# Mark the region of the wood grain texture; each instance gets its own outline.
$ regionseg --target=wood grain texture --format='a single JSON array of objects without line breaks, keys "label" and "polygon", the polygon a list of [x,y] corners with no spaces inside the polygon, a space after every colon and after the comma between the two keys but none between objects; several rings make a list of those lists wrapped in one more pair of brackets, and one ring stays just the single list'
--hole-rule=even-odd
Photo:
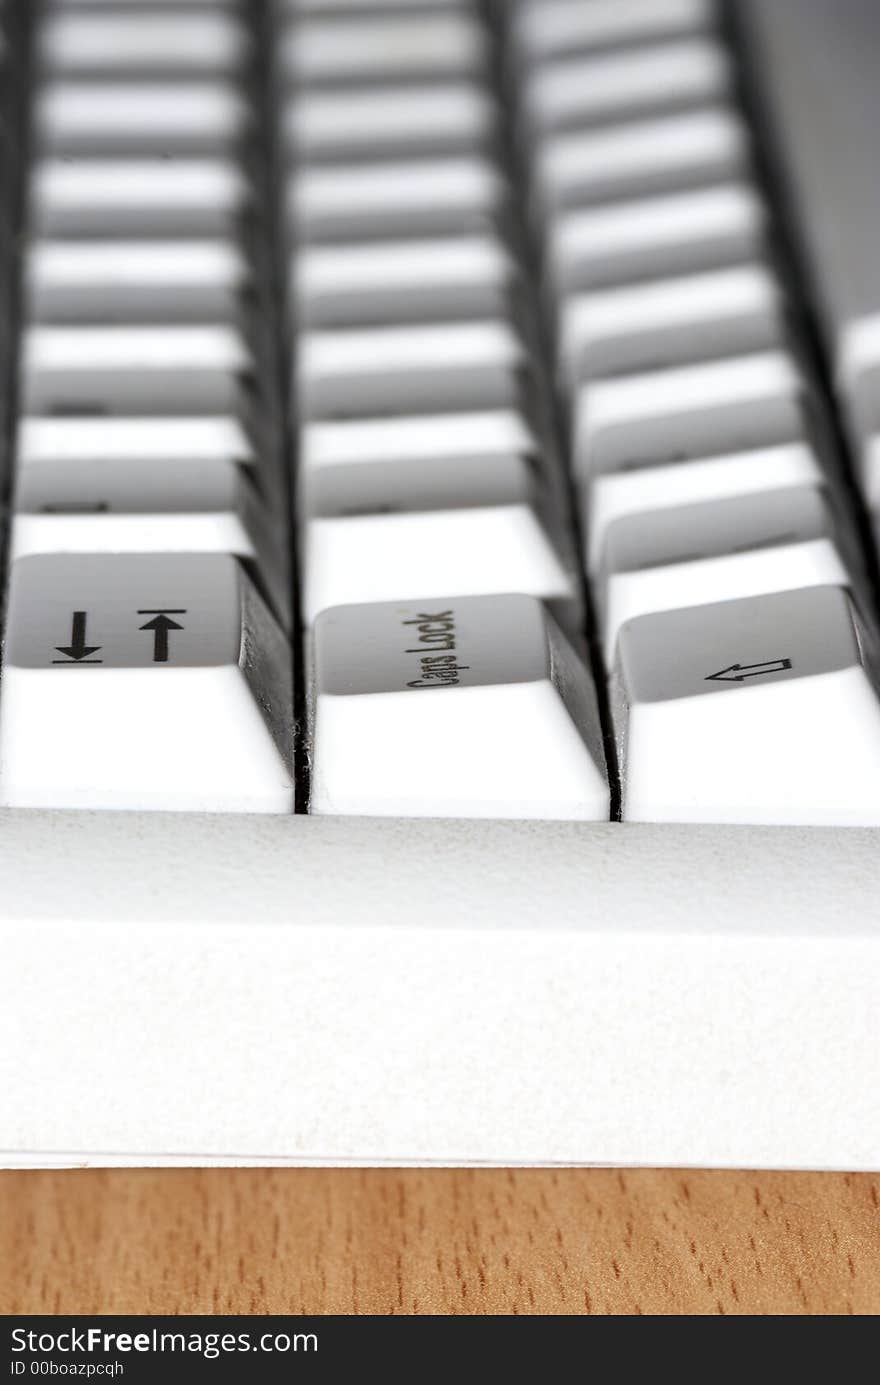
[{"label": "wood grain texture", "polygon": [[14,1172],[0,1173],[0,1311],[64,1313],[236,1313],[729,1314],[863,1314],[880,1312],[880,1180],[868,1175],[588,1170],[257,1170],[214,1170]]}]

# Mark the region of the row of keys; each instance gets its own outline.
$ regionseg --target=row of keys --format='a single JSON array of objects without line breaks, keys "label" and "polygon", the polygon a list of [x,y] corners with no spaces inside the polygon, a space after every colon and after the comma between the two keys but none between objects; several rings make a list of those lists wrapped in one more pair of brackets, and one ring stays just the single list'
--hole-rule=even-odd
[{"label": "row of keys", "polygon": [[708,4],[622,4],[617,15],[596,4],[518,0],[512,46],[522,92],[520,130],[532,172],[532,200],[555,336],[560,393],[566,402],[584,548],[611,691],[625,819],[768,822],[877,821],[880,808],[872,767],[837,762],[840,723],[858,724],[868,749],[880,728],[869,592],[857,540],[787,301],[767,248],[768,217],[750,173],[747,132],[733,102],[730,64]]},{"label": "row of keys", "polygon": [[23,279],[17,451],[10,544],[11,571],[3,700],[0,709],[0,794],[6,803],[58,806],[172,807],[224,811],[291,811],[294,803],[290,555],[269,289],[265,215],[242,219],[261,174],[248,138],[258,122],[253,92],[254,31],[246,7],[237,4],[166,6],[105,3],[100,11],[50,3],[35,25],[34,163]]},{"label": "row of keys", "polygon": [[310,630],[310,812],[608,819],[609,790],[596,695],[579,635],[583,616],[543,378],[536,366],[533,308],[512,229],[519,217],[499,151],[501,108],[488,79],[488,36],[476,4],[433,10],[427,19],[361,3],[335,15],[292,5],[279,45],[279,70],[288,93],[281,114],[283,147],[292,160],[286,205],[292,250],[290,293],[294,354],[303,617]]},{"label": "row of keys", "polygon": [[[82,808],[172,807],[196,810],[289,811],[291,803],[292,696],[285,643],[239,563],[223,556],[91,556],[23,558],[13,568],[0,739],[0,788],[5,804]],[[608,791],[594,695],[581,661],[543,604],[525,595],[348,605],[323,612],[315,624],[310,718],[313,812],[603,819],[608,813]],[[626,792],[632,817],[655,816],[662,787],[667,817],[705,821],[708,786],[724,797],[715,820],[783,822],[877,822],[880,817],[880,724],[877,717],[878,649],[857,608],[839,584],[675,610],[629,622],[622,631],[613,690],[617,729],[628,745]]]},{"label": "row of keys", "polygon": [[571,632],[581,624],[580,583],[567,525],[559,467],[548,428],[546,388],[536,367],[534,322],[512,226],[516,219],[504,163],[495,144],[502,108],[488,76],[490,34],[479,5],[471,3],[416,17],[362,4],[354,14],[279,13],[277,63],[283,97],[279,117],[289,169],[286,204],[290,246],[290,305],[303,619],[310,627],[325,608],[352,603],[523,593],[551,603]]}]

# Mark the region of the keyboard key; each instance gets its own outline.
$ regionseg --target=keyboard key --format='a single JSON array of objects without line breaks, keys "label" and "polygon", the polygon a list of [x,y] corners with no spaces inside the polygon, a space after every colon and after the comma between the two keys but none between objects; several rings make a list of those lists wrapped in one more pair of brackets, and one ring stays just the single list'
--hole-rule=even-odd
[{"label": "keyboard key", "polygon": [[402,78],[417,80],[428,77],[458,76],[481,71],[488,60],[485,29],[467,13],[441,13],[416,16],[359,16],[353,19],[317,18],[290,25],[282,37],[280,62],[283,75],[293,84],[325,82],[350,83],[366,79],[386,81]]},{"label": "keyboard key", "polygon": [[784,489],[790,487],[824,485],[827,479],[814,451],[806,442],[796,442],[775,447],[755,449],[734,454],[607,473],[590,478],[584,494],[582,526],[586,539],[586,557],[591,574],[597,571],[603,555],[605,536],[609,528],[617,519],[631,515],[654,513],[665,509]]},{"label": "keyboard key", "polygon": [[309,423],[301,430],[298,468],[300,513],[304,516],[375,512],[385,509],[417,509],[491,503],[521,497],[530,487],[532,470],[540,456],[540,446],[534,432],[518,409],[363,419]]},{"label": "keyboard key", "polygon": [[723,106],[616,125],[611,127],[551,135],[538,148],[535,155],[536,181],[545,209],[630,197],[645,197],[654,192],[668,192],[697,183],[727,179],[741,173],[747,158],[746,130],[738,117]]},{"label": "keyboard key", "polygon": [[579,475],[656,462],[663,462],[798,440],[803,435],[803,381],[792,359],[785,353],[773,352],[588,383],[579,388],[575,406],[575,466]]},{"label": "keyboard key", "polygon": [[716,16],[713,0],[588,0],[520,0],[519,7],[514,13],[515,33],[524,53],[533,58],[596,48],[689,33],[708,27]]},{"label": "keyboard key", "polygon": [[255,372],[255,361],[242,333],[220,325],[197,327],[173,324],[153,327],[31,327],[24,332],[22,358],[22,404],[27,412],[120,414],[179,411],[188,414],[235,411],[242,400],[242,380]]},{"label": "keyboard key", "polygon": [[663,279],[576,295],[563,304],[559,332],[559,352],[570,388],[575,388],[581,380],[622,371],[643,371],[719,357],[741,355],[781,345],[785,334],[781,289],[774,275],[762,265],[753,264],[672,279]]},{"label": "keyboard key", "polygon": [[21,559],[12,568],[0,725],[0,799],[5,805],[57,808],[171,809],[195,811],[290,812],[293,806],[292,752],[293,732],[290,648],[239,563],[225,555],[64,555]]},{"label": "keyboard key", "polygon": [[429,240],[378,242],[349,245],[306,245],[295,256],[292,273],[293,281],[294,320],[298,326],[342,326],[410,321],[422,322],[487,317],[509,311],[510,291],[515,274],[514,262],[497,237],[487,235]]},{"label": "keyboard key", "polygon": [[301,514],[311,517],[322,517],[490,506],[533,501],[537,486],[534,461],[524,453],[489,454],[480,458],[468,455],[440,460],[412,459],[320,467],[302,474],[300,485]]},{"label": "keyboard key", "polygon": [[136,240],[38,241],[29,247],[26,259],[26,316],[33,321],[61,323],[177,321],[202,322],[233,319],[241,313],[242,293],[252,280],[252,271],[243,247],[231,238],[212,240],[140,241]]},{"label": "keyboard key", "polygon": [[188,72],[218,72],[239,70],[248,58],[250,46],[246,29],[229,13],[215,7],[214,12],[193,11],[189,5],[177,7],[190,12],[151,14],[148,6],[139,13],[112,13],[64,12],[47,15],[37,27],[36,60],[51,70],[78,74],[134,72],[149,70],[165,73]]},{"label": "keyboard key", "polygon": [[545,518],[529,500],[515,503],[336,518],[315,518],[306,522],[303,540],[304,617],[309,624],[326,607],[361,602],[384,602],[422,592],[433,598],[443,592],[457,596],[520,592],[554,602],[567,629],[579,616],[578,582],[551,532],[553,517]]},{"label": "keyboard key", "polygon": [[726,99],[731,83],[730,65],[723,45],[713,39],[694,38],[590,56],[561,57],[538,65],[525,79],[524,103],[527,117],[537,133],[623,117],[632,118],[686,105]]},{"label": "keyboard key", "polygon": [[613,698],[624,793],[623,812],[626,820],[771,824],[877,824],[880,820],[880,713],[877,657],[872,638],[846,591],[832,585],[645,616],[626,624],[619,637]]},{"label": "keyboard key", "polygon": [[284,110],[282,132],[287,149],[298,160],[340,158],[349,160],[360,152],[371,158],[446,153],[471,152],[486,144],[494,133],[496,112],[489,92],[480,84],[459,82],[425,86],[383,84],[379,87],[347,88],[343,91],[312,89],[302,91],[289,100]]},{"label": "keyboard key", "polygon": [[608,820],[609,798],[594,690],[586,668],[540,603],[522,595],[457,597],[341,607],[324,613],[314,631],[315,685],[312,722],[310,811],[315,813]]},{"label": "keyboard key", "polygon": [[306,332],[299,340],[296,393],[299,417],[352,417],[382,410],[412,414],[439,409],[487,408],[516,402],[526,361],[525,347],[513,328],[501,320],[447,324]]},{"label": "keyboard key", "polygon": [[629,282],[636,279],[672,276],[761,258],[767,217],[760,199],[746,184],[732,184],[578,210],[569,210],[556,217],[547,234],[548,267],[556,294]]},{"label": "keyboard key", "polygon": [[162,83],[130,80],[125,82],[65,82],[48,84],[36,98],[34,117],[36,140],[46,154],[89,155],[149,154],[165,151],[181,154],[212,154],[224,152],[246,136],[251,120],[250,104],[236,82]]},{"label": "keyboard key", "polygon": [[185,462],[152,460],[147,467],[129,458],[89,461],[57,460],[19,467],[10,544],[12,559],[43,553],[230,553],[251,563],[276,615],[287,629],[290,625],[289,585],[283,527],[272,523],[252,479],[252,469],[213,459]]},{"label": "keyboard key", "polygon": [[608,527],[599,586],[606,663],[612,665],[619,630],[628,620],[656,612],[816,586],[851,583],[858,572],[851,545],[847,545],[823,489],[815,486],[792,488],[674,507],[621,517]]},{"label": "keyboard key", "polygon": [[492,162],[477,155],[445,158],[321,166],[306,165],[290,180],[287,213],[295,240],[380,238],[429,236],[485,230],[499,210],[504,194],[504,180]]},{"label": "keyboard key", "polygon": [[93,234],[105,238],[112,235],[203,236],[222,234],[235,226],[250,202],[251,188],[245,173],[233,159],[202,159],[169,157],[119,159],[103,158],[54,158],[38,160],[31,176],[30,192],[32,228],[35,234],[57,236]]},{"label": "keyboard key", "polygon": [[199,417],[170,417],[151,416],[60,418],[23,417],[19,423],[16,453],[19,469],[48,462],[83,463],[89,464],[122,460],[153,465],[168,463],[173,465],[216,461],[254,464],[257,460],[254,439],[240,417],[219,415]]}]

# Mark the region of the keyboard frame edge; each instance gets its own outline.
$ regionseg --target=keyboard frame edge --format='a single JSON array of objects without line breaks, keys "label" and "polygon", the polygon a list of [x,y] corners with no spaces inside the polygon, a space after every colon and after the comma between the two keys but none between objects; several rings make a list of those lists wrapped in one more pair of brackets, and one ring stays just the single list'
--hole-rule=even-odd
[{"label": "keyboard frame edge", "polygon": [[0,814],[0,1030],[3,1059],[0,1160],[4,1165],[213,1163],[578,1164],[880,1168],[880,890],[876,883],[880,829],[765,828],[3,810]]}]

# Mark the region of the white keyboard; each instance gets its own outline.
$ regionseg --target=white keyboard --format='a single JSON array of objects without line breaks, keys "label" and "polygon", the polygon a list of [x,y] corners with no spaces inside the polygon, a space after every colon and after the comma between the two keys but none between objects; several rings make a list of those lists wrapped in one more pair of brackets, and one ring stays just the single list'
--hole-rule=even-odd
[{"label": "white keyboard", "polygon": [[880,889],[880,634],[875,536],[880,532],[880,203],[872,155],[878,18],[862,0],[775,0],[43,0],[3,4],[3,402],[6,588],[0,705],[0,1156],[7,1162],[592,1162],[880,1167]]}]

